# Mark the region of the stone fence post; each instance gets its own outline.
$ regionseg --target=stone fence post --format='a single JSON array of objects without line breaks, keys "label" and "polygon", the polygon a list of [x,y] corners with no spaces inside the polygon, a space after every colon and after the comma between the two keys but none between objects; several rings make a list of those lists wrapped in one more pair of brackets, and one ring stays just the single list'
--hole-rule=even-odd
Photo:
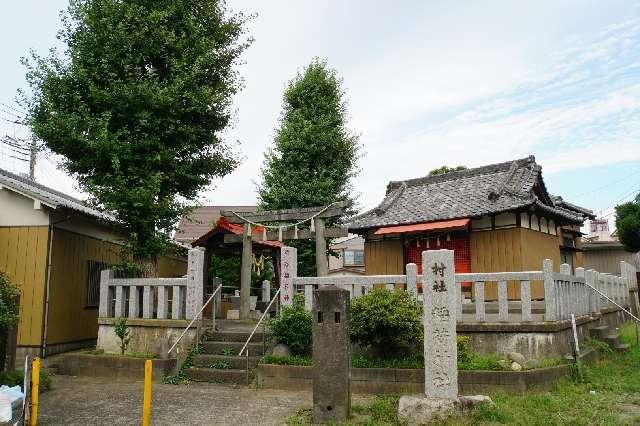
[{"label": "stone fence post", "polygon": [[551,259],[545,259],[543,262],[544,290],[545,313],[544,318],[545,321],[554,321],[558,319],[557,294],[557,289],[553,277],[553,263]]},{"label": "stone fence post", "polygon": [[206,272],[205,251],[200,248],[195,248],[188,251],[187,291],[186,300],[186,319],[193,319],[203,306],[204,300],[204,292],[206,276]]},{"label": "stone fence post", "polygon": [[100,277],[100,285],[99,308],[99,317],[109,317],[110,304],[111,300],[110,296],[109,285],[110,281],[114,278],[114,274],[112,270],[102,270]]}]

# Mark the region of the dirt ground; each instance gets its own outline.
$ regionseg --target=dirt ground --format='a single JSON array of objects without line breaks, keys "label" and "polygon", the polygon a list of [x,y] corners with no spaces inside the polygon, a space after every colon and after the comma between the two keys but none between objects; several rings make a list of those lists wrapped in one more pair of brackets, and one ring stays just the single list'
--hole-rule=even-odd
[{"label": "dirt ground", "polygon": [[[301,407],[310,407],[312,399],[311,392],[300,392],[266,389],[254,389],[223,384],[195,383],[188,385],[168,385],[154,382],[152,393],[152,425],[282,425],[287,417]],[[140,380],[133,382],[114,382],[107,378],[54,376],[52,390],[41,395],[41,403],[39,413],[40,425],[141,425],[143,384]]]}]

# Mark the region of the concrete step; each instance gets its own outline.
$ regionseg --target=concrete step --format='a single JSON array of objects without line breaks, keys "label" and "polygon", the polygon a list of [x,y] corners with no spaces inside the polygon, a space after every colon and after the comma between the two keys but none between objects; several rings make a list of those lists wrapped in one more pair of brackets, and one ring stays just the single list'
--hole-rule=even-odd
[{"label": "concrete step", "polygon": [[246,370],[236,369],[215,369],[195,367],[191,367],[183,371],[185,375],[192,380],[201,382],[224,383],[246,384],[247,382]]},{"label": "concrete step", "polygon": [[[244,342],[207,341],[203,343],[203,354],[220,355],[237,355],[244,345]],[[260,356],[264,354],[262,342],[258,343],[249,343],[248,347],[250,356]]]},{"label": "concrete step", "polygon": [[629,351],[630,347],[630,345],[628,344],[624,344],[618,343],[614,348],[615,351],[625,353]]},{"label": "concrete step", "polygon": [[[223,365],[231,369],[246,369],[246,365],[247,361],[245,357],[204,354],[195,355],[193,362],[195,367],[224,369]],[[251,356],[249,359],[249,368],[254,369],[260,361],[261,357],[255,356]]]},{"label": "concrete step", "polygon": [[[207,340],[210,341],[237,342],[245,343],[251,334],[247,332],[227,331],[217,331],[207,334]],[[262,343],[263,339],[263,333],[258,331],[251,337],[251,342],[258,343]],[[265,338],[269,338],[271,334],[265,333]]]},{"label": "concrete step", "polygon": [[620,344],[619,339],[619,335],[617,334],[609,334],[600,339],[607,343],[610,347],[614,348]]},{"label": "concrete step", "polygon": [[604,340],[604,337],[610,334],[610,330],[609,326],[604,325],[602,326],[595,327],[589,329],[589,333],[591,338],[595,339]]}]

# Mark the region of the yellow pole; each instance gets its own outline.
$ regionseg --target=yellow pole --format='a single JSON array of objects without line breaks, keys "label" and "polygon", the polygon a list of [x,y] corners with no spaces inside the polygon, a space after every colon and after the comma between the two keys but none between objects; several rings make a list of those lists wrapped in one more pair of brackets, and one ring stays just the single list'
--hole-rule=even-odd
[{"label": "yellow pole", "polygon": [[37,425],[38,412],[39,396],[39,380],[40,364],[40,360],[37,356],[32,362],[31,389],[31,410],[30,425],[33,426]]},{"label": "yellow pole", "polygon": [[151,393],[152,371],[152,360],[146,360],[145,365],[144,393],[143,402],[143,426],[150,426],[151,406]]}]

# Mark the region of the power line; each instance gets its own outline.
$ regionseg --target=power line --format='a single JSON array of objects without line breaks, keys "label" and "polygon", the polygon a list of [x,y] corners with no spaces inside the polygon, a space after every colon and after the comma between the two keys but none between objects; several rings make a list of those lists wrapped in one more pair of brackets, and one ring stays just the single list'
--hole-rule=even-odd
[{"label": "power line", "polygon": [[5,106],[3,107],[8,108],[23,115],[27,114],[26,113],[25,111],[21,110],[10,105],[4,102],[0,102],[0,105]]},{"label": "power line", "polygon": [[[640,187],[636,188],[635,187],[632,191],[627,193],[623,196],[617,200],[611,205],[607,207],[600,210],[599,213],[603,213],[604,211],[615,207],[621,202],[625,199],[636,194],[638,192],[640,192]],[[615,213],[615,209],[614,211],[606,215],[602,216],[603,217],[607,217]]]},{"label": "power line", "polygon": [[610,186],[625,180],[640,173],[640,170],[637,170],[632,173],[620,179],[615,180],[595,189],[589,190],[579,194],[570,196],[573,198],[576,198],[585,195],[600,191],[601,190],[610,187]]}]

